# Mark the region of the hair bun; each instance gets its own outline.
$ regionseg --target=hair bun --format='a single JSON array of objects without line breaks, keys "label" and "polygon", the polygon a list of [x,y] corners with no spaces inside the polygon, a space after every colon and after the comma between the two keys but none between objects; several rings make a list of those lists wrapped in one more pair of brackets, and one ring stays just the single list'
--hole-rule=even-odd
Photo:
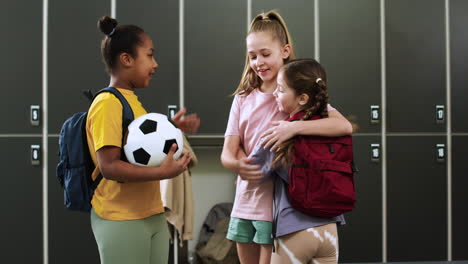
[{"label": "hair bun", "polygon": [[102,16],[98,21],[98,27],[102,33],[103,32],[105,35],[109,35],[114,29],[117,25],[117,20],[114,19],[109,17],[110,16]]}]

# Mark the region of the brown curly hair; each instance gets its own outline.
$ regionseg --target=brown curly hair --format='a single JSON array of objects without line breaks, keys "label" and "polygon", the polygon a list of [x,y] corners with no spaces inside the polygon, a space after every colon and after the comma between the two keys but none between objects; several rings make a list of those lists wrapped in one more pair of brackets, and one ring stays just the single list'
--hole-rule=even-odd
[{"label": "brown curly hair", "polygon": [[[302,109],[306,113],[300,120],[307,120],[311,118],[315,115],[319,115],[322,117],[328,117],[327,107],[329,98],[327,88],[327,79],[325,69],[315,59],[296,59],[298,60],[293,60],[284,65],[280,70],[283,74],[283,78],[289,88],[293,89],[296,96],[304,94],[308,95],[309,99]],[[287,165],[291,164],[292,155],[294,151],[294,138],[292,138],[279,145],[277,155],[273,163],[274,167],[279,161],[283,165]]]}]

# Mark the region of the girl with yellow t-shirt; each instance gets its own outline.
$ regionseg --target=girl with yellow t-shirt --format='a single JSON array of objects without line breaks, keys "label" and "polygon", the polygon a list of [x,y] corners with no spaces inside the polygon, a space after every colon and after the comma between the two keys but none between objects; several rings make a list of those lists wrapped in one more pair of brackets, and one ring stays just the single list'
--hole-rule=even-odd
[{"label": "girl with yellow t-shirt", "polygon": [[[95,99],[89,109],[86,125],[87,139],[90,152],[96,168],[93,174],[93,180],[101,173],[103,178],[95,191],[92,201],[91,221],[92,229],[99,249],[101,264],[136,263],[167,263],[169,247],[169,236],[160,193],[159,180],[173,178],[186,170],[191,159],[186,152],[178,161],[173,158],[176,147],[175,143],[160,167],[147,167],[137,166],[121,160],[122,133],[122,105],[116,97],[109,93],[101,93]],[[118,25],[116,20],[106,16],[98,20],[98,27],[105,35],[101,44],[102,57],[110,77],[110,87],[115,87],[127,100],[136,118],[147,113],[134,93],[134,89],[148,87],[158,65],[153,57],[154,47],[151,38],[139,27],[132,25]],[[174,123],[185,132],[192,133],[198,129],[201,120],[194,114],[183,117],[186,111],[182,109],[173,119]]]}]

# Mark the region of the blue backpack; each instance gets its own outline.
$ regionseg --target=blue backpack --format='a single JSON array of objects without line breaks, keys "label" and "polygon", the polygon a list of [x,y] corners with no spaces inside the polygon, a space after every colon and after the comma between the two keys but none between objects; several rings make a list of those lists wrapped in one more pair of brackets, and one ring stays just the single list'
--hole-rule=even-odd
[{"label": "blue backpack", "polygon": [[[59,162],[56,169],[58,179],[64,191],[64,204],[68,209],[81,211],[90,212],[91,208],[91,202],[94,191],[102,179],[102,175],[100,173],[94,182],[92,176],[95,166],[90,155],[87,142],[86,127],[87,112],[79,112],[74,114],[63,123],[59,138]],[[91,101],[99,94],[103,92],[107,92],[111,93],[119,99],[123,107],[123,114],[122,131],[126,131],[129,124],[133,121],[134,117],[132,110],[127,101],[119,91],[112,87],[99,90],[94,97],[89,91],[87,95]],[[122,146],[121,159],[127,161],[123,150],[125,133],[122,134]]]}]

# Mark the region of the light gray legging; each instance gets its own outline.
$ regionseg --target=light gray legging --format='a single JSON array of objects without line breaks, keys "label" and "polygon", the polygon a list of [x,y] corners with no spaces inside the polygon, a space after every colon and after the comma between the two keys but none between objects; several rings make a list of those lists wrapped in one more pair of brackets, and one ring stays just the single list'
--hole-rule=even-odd
[{"label": "light gray legging", "polygon": [[137,220],[119,221],[108,220],[101,218],[92,210],[91,213],[91,222],[92,228],[99,250],[101,264],[165,264],[168,262],[169,244],[169,235],[166,220],[164,213],[151,216],[147,218]]}]

